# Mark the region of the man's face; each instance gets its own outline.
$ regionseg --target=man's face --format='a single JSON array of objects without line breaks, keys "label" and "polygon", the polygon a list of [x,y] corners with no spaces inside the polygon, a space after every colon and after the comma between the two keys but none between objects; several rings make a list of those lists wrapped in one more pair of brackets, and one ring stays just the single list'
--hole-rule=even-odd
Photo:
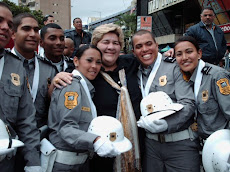
[{"label": "man's face", "polygon": [[82,20],[80,19],[75,19],[73,24],[76,30],[82,30]]},{"label": "man's face", "polygon": [[65,46],[63,54],[64,56],[71,57],[74,51],[74,45],[73,41],[68,38],[65,38]]},{"label": "man's face", "polygon": [[145,34],[139,35],[135,35],[133,38],[133,52],[136,57],[137,57],[144,67],[147,67],[153,63],[156,59],[158,55],[158,44],[154,42],[152,36],[148,33]]},{"label": "man's face", "polygon": [[52,58],[53,57],[58,57],[63,55],[64,48],[65,46],[64,37],[64,33],[62,29],[50,28],[48,28],[47,31],[44,36],[44,40],[41,40],[41,45],[44,49],[45,54],[48,59]]},{"label": "man's face", "polygon": [[14,41],[17,52],[18,51],[23,54],[23,52],[35,52],[38,46],[40,37],[39,33],[39,29],[38,22],[34,19],[30,17],[26,17],[21,20],[21,24],[18,27],[16,32],[14,32],[12,37]]},{"label": "man's face", "polygon": [[54,23],[54,17],[48,17],[47,21],[44,22],[44,25],[46,25],[50,23]]},{"label": "man's face", "polygon": [[0,49],[4,48],[11,38],[12,34],[13,21],[13,17],[11,11],[8,9],[4,7],[1,7],[0,5]]},{"label": "man's face", "polygon": [[210,26],[208,25],[212,25],[213,22],[215,17],[214,12],[211,10],[206,9],[202,12],[201,16],[201,20],[204,24]]}]

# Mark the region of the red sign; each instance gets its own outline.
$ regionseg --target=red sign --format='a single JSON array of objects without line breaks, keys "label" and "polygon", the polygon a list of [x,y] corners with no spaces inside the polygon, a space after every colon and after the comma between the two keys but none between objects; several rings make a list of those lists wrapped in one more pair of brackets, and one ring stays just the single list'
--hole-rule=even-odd
[{"label": "red sign", "polygon": [[220,25],[219,26],[222,30],[224,33],[230,33],[230,23],[226,23],[228,24]]}]

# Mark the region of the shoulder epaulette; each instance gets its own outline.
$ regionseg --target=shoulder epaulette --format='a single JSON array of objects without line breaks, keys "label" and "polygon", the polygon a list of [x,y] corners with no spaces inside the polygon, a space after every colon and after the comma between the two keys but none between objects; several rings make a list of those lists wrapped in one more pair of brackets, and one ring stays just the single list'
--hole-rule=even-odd
[{"label": "shoulder epaulette", "polygon": [[176,60],[176,58],[172,57],[167,57],[163,60],[166,62],[174,63]]},{"label": "shoulder epaulette", "polygon": [[81,76],[77,75],[75,75],[74,78],[78,79],[80,81],[82,79]]},{"label": "shoulder epaulette", "polygon": [[6,49],[5,48],[5,52],[8,54],[9,54],[14,57],[20,60],[22,59],[10,51]]},{"label": "shoulder epaulette", "polygon": [[202,70],[201,72],[206,75],[208,75],[212,67],[210,66],[205,66]]}]

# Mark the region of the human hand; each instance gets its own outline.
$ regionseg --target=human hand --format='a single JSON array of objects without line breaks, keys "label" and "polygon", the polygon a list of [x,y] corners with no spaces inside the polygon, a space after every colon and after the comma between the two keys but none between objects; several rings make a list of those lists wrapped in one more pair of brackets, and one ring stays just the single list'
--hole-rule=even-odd
[{"label": "human hand", "polygon": [[137,126],[145,129],[151,132],[152,133],[159,133],[167,130],[168,126],[167,122],[165,121],[167,120],[161,119],[152,121],[146,120],[146,118],[142,116],[138,122],[137,120]]},{"label": "human hand", "polygon": [[101,157],[117,157],[115,156],[120,155],[120,152],[116,150],[116,149],[110,141],[109,141],[101,138],[97,140],[94,144],[94,149],[97,154]]},{"label": "human hand", "polygon": [[164,56],[169,57],[173,57],[174,55],[174,49],[172,48],[170,49],[164,53],[163,54]]},{"label": "human hand", "polygon": [[68,85],[66,84],[71,84],[71,83],[73,79],[73,75],[72,73],[64,72],[59,72],[53,79],[51,85],[53,82],[54,87],[58,88],[62,88],[63,86],[65,87]]}]

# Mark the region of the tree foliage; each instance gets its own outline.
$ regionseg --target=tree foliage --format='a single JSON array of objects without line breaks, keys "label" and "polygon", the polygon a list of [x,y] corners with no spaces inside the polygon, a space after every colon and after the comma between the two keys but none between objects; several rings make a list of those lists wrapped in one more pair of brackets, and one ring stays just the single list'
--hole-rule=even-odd
[{"label": "tree foliage", "polygon": [[35,16],[35,17],[38,21],[40,27],[44,26],[43,25],[43,15],[42,11],[38,10],[39,11],[32,11],[26,6],[19,5],[19,6],[14,3],[9,1],[10,0],[2,0],[2,2],[5,2],[10,8],[12,12],[13,16],[15,16],[21,13],[25,13],[26,12],[31,14]]},{"label": "tree foliage", "polygon": [[136,26],[137,28],[136,21],[136,14],[134,13],[130,14],[126,13],[127,14],[123,14],[117,17],[117,18],[119,20],[114,23],[117,24],[123,29],[125,40],[124,39],[125,44],[124,51],[126,53],[131,53],[132,49],[131,42],[131,38],[136,31]]}]

